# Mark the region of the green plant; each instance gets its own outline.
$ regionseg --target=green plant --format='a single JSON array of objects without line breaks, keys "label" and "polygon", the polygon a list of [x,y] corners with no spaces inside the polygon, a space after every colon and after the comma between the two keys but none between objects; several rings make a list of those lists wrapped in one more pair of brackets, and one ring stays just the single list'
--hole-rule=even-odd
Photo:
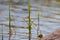
[{"label": "green plant", "polygon": [[37,34],[38,36],[39,30],[40,26],[39,28],[40,16],[40,8],[38,8],[38,23]]},{"label": "green plant", "polygon": [[[24,22],[26,22],[28,25],[27,27],[26,25],[26,29],[28,29],[29,31],[29,16],[25,16],[27,17],[23,18]],[[31,28],[32,28],[33,22],[31,18],[30,19]],[[28,19],[28,20],[24,20],[27,19]]]},{"label": "green plant", "polygon": [[[39,24],[41,23],[39,23],[40,21],[40,6],[38,9],[38,24],[37,33],[37,37],[41,39],[40,40],[41,40],[42,36],[43,37],[42,33],[41,32]],[[40,30],[40,35],[39,33]]]},{"label": "green plant", "polygon": [[2,27],[2,40],[3,40],[3,25]]},{"label": "green plant", "polygon": [[9,40],[10,40],[11,36],[11,23],[10,12],[10,0],[8,0],[8,5],[9,17]]},{"label": "green plant", "polygon": [[31,23],[30,14],[30,0],[28,0],[28,8],[29,20],[29,25],[28,23],[29,27],[29,40],[31,40],[31,25],[30,21]]}]

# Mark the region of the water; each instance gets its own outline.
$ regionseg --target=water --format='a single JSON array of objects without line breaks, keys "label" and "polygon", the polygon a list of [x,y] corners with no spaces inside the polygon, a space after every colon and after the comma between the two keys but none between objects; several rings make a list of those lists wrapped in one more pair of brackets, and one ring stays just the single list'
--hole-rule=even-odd
[{"label": "water", "polygon": [[[29,19],[26,19],[25,20],[24,22],[24,18],[27,16],[28,16],[28,12],[27,7],[28,9],[27,5],[11,5],[10,11],[11,13],[11,21],[12,33],[11,40],[28,40],[28,32],[29,32],[27,28],[26,29],[27,25],[28,27],[27,22],[25,22],[27,20]],[[40,6],[41,10],[40,21],[40,28],[42,29],[39,29],[43,32],[42,33],[44,36],[48,34],[54,30],[58,28],[60,28],[60,8],[48,7],[44,6]],[[8,35],[9,37],[9,20],[8,16],[9,18],[8,13],[8,5],[4,5],[0,4],[0,40],[2,40],[2,30],[3,28],[3,35],[4,39],[3,37],[4,40],[8,40],[9,39]],[[37,32],[38,22],[37,16],[38,18],[37,14],[38,16],[37,6],[33,5],[32,4],[31,11],[31,18],[33,22],[32,29],[32,33],[31,37],[32,35],[32,40],[36,40],[37,36]]]}]

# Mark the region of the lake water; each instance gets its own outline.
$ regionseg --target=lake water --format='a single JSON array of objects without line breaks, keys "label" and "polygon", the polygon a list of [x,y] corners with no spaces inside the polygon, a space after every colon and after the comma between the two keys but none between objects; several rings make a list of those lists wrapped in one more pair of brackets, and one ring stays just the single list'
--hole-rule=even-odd
[{"label": "lake water", "polygon": [[[27,19],[24,20],[24,17],[28,16],[28,12],[27,7],[28,9],[27,5],[11,5],[10,9],[11,15],[11,21],[12,19],[11,24],[12,29],[11,27],[12,30],[12,34],[13,33],[11,37],[11,40],[28,40],[28,33],[29,31],[26,27],[28,26],[26,21]],[[42,33],[44,36],[48,34],[54,30],[58,28],[60,28],[60,8],[49,7],[45,6],[40,6],[41,10],[40,11],[41,15],[40,13],[40,23],[39,21],[40,25],[39,24],[40,28],[40,29]],[[0,4],[0,40],[2,40],[2,28],[3,30],[3,38],[4,40],[8,40],[9,38],[9,33],[8,35],[9,31],[9,15],[8,17],[9,14],[8,9],[8,5],[4,5]],[[32,36],[31,34],[32,39],[31,37],[32,40],[36,40],[37,36],[37,32],[38,22],[37,16],[38,18],[38,10],[37,12],[38,8],[39,7],[32,5],[31,8],[31,20],[33,21],[32,30],[31,28]],[[15,27],[17,28],[14,28]],[[40,32],[39,31],[39,33],[40,33]]]}]

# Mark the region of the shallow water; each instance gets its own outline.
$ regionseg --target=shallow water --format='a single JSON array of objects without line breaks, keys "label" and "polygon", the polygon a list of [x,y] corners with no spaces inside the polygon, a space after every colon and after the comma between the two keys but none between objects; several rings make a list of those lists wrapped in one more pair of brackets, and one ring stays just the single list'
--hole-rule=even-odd
[{"label": "shallow water", "polygon": [[[28,40],[28,32],[29,32],[27,28],[26,29],[27,25],[28,27],[27,22],[24,21],[24,17],[28,16],[28,12],[27,9],[28,7],[24,5],[11,5],[10,9],[11,15],[11,26],[13,31],[11,32],[13,33],[11,37],[11,40]],[[44,35],[48,34],[54,30],[58,28],[60,28],[60,9],[59,8],[49,7],[44,6],[40,6],[41,9],[40,14],[41,12],[40,19],[40,29],[41,27],[40,31],[41,30],[43,35],[46,36]],[[4,5],[0,4],[0,40],[2,40],[2,30],[3,28],[3,35],[4,39],[3,37],[4,40],[8,40],[9,39],[8,35],[9,36],[8,32],[9,34],[9,18],[8,14],[9,16],[8,11],[8,5]],[[37,20],[38,14],[37,7],[33,7],[32,5],[31,10],[31,18],[33,22],[32,28],[32,40],[34,39],[35,40],[36,40],[37,36],[37,32],[38,22],[38,18]],[[25,20],[27,20],[26,18]]]}]

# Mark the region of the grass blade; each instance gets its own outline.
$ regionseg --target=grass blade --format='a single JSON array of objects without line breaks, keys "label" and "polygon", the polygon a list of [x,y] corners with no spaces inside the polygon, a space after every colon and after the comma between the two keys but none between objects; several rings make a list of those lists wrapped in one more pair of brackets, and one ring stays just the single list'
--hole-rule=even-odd
[{"label": "grass blade", "polygon": [[11,36],[11,27],[10,24],[11,26],[11,22],[10,18],[11,20],[10,15],[10,0],[8,0],[8,5],[9,17],[9,40],[10,40]]},{"label": "grass blade", "polygon": [[3,25],[2,27],[2,40],[3,40]]},{"label": "grass blade", "polygon": [[29,20],[29,25],[28,23],[29,27],[29,40],[31,40],[31,26],[30,21],[31,23],[30,14],[30,0],[28,0],[28,8]]},{"label": "grass blade", "polygon": [[[38,24],[37,33],[37,37],[40,38],[40,40],[41,40],[41,38],[43,37],[43,33],[42,35],[39,24],[41,23],[39,23],[40,21],[40,6],[38,9]],[[39,35],[39,33],[40,33],[40,34]]]},{"label": "grass blade", "polygon": [[38,25],[37,32],[37,36],[39,33],[39,29],[40,29],[39,25],[40,19],[40,8],[38,8]]}]

